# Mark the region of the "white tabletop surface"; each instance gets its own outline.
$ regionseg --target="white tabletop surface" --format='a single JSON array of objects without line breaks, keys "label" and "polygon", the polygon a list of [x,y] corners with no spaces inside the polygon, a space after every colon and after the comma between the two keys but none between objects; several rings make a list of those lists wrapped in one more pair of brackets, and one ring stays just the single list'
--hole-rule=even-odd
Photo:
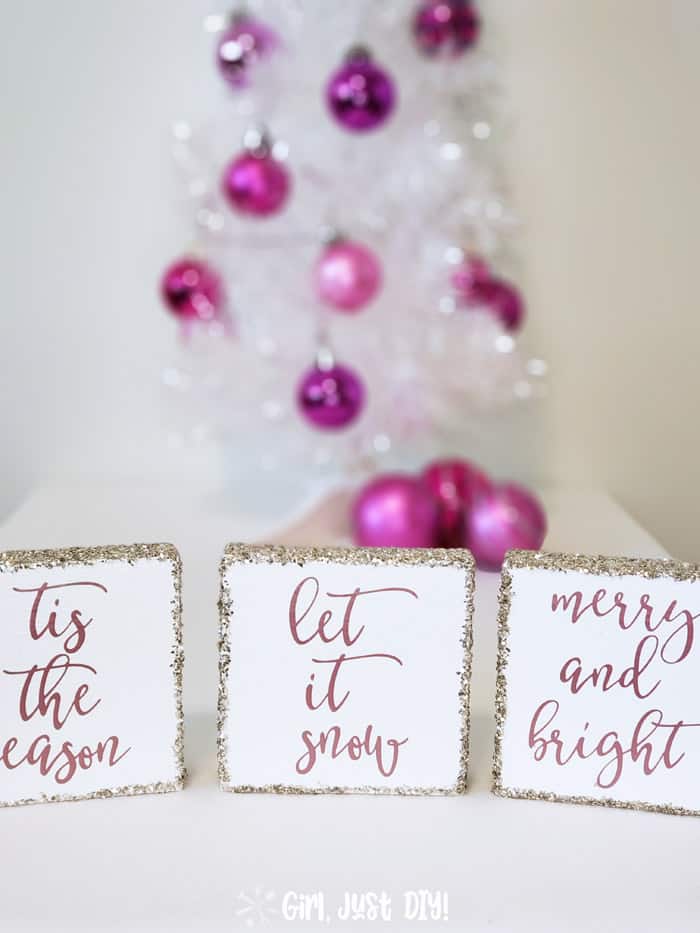
[{"label": "white tabletop surface", "polygon": [[[215,748],[217,564],[225,541],[272,537],[254,518],[186,497],[177,488],[84,484],[38,490],[0,529],[0,548],[41,547],[170,540],[180,548],[184,563],[186,754],[190,777],[186,791],[169,795],[36,806],[0,811],[0,930],[196,930],[202,933],[253,928],[273,930],[366,929],[492,931],[692,931],[700,929],[700,820],[628,811],[494,798],[490,793],[496,636],[495,619],[497,575],[478,574],[472,702],[472,749],[469,794],[459,798],[231,795],[217,789]],[[546,548],[616,555],[663,556],[660,546],[612,501],[599,494],[562,492],[546,496],[551,526]],[[393,899],[393,920],[341,922],[334,913],[345,892],[386,891]],[[448,893],[448,919],[421,922],[403,919],[403,892],[423,889]],[[323,892],[328,922],[284,920],[280,912],[285,892]],[[335,512],[322,509],[277,541],[327,543],[337,535]],[[265,918],[255,915],[261,903]]]}]

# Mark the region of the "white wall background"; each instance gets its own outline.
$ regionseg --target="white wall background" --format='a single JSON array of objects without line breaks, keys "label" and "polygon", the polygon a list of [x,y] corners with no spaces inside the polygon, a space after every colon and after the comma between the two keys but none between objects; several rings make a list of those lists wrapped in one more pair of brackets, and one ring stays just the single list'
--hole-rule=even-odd
[{"label": "white wall background", "polygon": [[[691,0],[489,0],[488,11],[502,35],[506,86],[518,120],[508,158],[515,199],[525,223],[525,285],[530,307],[531,343],[551,364],[552,392],[543,413],[548,427],[543,481],[607,487],[678,556],[700,560],[696,404],[700,382],[695,358],[700,348],[698,225],[700,214],[698,95],[700,88],[700,2]],[[162,264],[188,240],[174,207],[167,132],[173,119],[196,112],[214,77],[201,67],[201,18],[222,4],[194,0],[0,0],[0,192],[2,197],[0,343],[1,420],[0,512],[7,511],[34,482],[55,471],[159,470],[167,458],[160,431],[159,371],[171,355],[172,325],[156,304],[155,285]]]}]

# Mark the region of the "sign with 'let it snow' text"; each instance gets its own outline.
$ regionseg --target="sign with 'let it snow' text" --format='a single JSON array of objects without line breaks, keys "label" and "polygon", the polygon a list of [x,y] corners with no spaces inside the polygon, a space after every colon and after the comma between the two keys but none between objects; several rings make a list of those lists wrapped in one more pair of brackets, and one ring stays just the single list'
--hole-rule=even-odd
[{"label": "sign with 'let it snow' text", "polygon": [[466,787],[473,561],[467,551],[291,548],[228,546],[222,564],[219,723],[219,769],[222,788],[233,791],[411,793],[461,793]]}]

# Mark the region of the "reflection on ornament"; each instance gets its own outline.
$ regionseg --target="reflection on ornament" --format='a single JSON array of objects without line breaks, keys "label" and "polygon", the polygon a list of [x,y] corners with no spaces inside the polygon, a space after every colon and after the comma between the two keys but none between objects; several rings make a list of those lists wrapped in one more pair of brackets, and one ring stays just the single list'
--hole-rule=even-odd
[{"label": "reflection on ornament", "polygon": [[433,543],[437,513],[435,500],[425,485],[418,478],[405,474],[398,473],[379,476],[366,485],[357,495],[352,508],[353,538],[355,545],[369,547],[431,547]]},{"label": "reflection on ornament", "polygon": [[223,307],[223,286],[217,273],[206,262],[190,257],[185,257],[169,265],[164,273],[161,282],[161,295],[166,305],[175,316],[183,320],[211,322],[219,315]]},{"label": "reflection on ornament", "polygon": [[326,87],[326,100],[330,111],[338,123],[346,129],[353,132],[363,132],[372,130],[382,125],[392,113],[396,99],[396,91],[394,81],[386,71],[374,63],[369,53],[363,49],[355,49],[349,53],[343,65],[331,75]]},{"label": "reflection on ornament", "polygon": [[235,158],[227,167],[223,175],[222,184],[223,191],[232,208],[240,213],[256,217],[266,217],[277,213],[282,209],[288,198],[291,186],[291,180],[288,172],[284,165],[273,157],[268,147],[264,146],[254,151],[245,151]]},{"label": "reflection on ornament", "polygon": [[364,408],[365,392],[363,382],[351,368],[335,364],[328,367],[314,366],[303,375],[297,390],[297,400],[300,411],[306,420],[315,427],[323,430],[344,428],[355,422]]},{"label": "reflection on ornament", "polygon": [[325,248],[317,264],[315,272],[317,292],[321,300],[326,304],[339,310],[353,312],[364,308],[375,296],[381,287],[382,273],[380,262],[374,253],[362,244],[344,239],[338,239]]},{"label": "reflection on ornament", "polygon": [[413,23],[413,34],[418,47],[425,54],[431,56],[439,55],[458,56],[476,43],[480,28],[480,21],[472,2],[468,0],[423,0],[417,8]]},{"label": "reflection on ornament", "polygon": [[217,46],[216,60],[220,73],[230,86],[237,89],[248,87],[251,82],[251,73],[259,60],[266,57],[279,46],[279,40],[275,32],[263,23],[247,15],[239,15],[234,17],[229,27],[223,34]]},{"label": "reflection on ornament", "polygon": [[538,550],[542,545],[546,532],[546,517],[540,502],[525,489],[514,484],[506,484],[495,487],[480,498],[468,512],[466,541],[479,567],[491,570],[499,569],[508,550],[515,549]]}]

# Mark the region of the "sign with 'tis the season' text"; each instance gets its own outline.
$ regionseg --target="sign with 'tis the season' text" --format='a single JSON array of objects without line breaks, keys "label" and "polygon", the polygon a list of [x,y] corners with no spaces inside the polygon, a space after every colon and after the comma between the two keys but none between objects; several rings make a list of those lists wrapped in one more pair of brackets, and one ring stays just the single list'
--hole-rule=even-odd
[{"label": "sign with 'tis the season' text", "polygon": [[102,548],[80,548],[49,551],[19,551],[0,553],[0,806],[174,790],[183,784],[181,682],[180,557],[170,545],[134,545]]}]

